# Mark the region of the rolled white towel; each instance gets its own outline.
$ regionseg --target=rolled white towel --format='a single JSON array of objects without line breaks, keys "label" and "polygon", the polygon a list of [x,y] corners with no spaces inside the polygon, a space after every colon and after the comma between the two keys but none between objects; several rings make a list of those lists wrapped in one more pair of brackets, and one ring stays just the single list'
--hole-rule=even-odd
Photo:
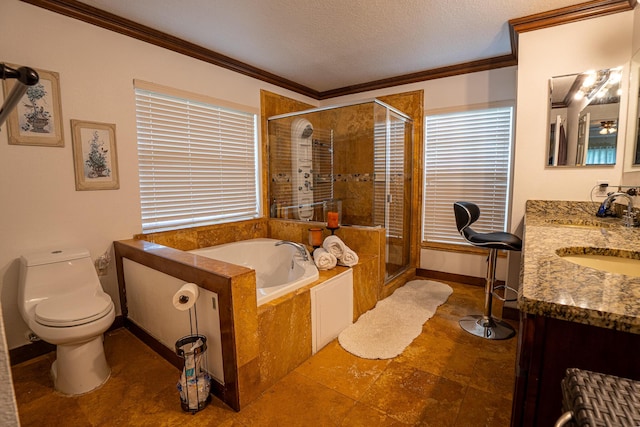
[{"label": "rolled white towel", "polygon": [[333,268],[337,265],[337,258],[332,254],[323,248],[321,247],[315,249],[313,253],[313,258],[316,265],[320,270],[327,270]]},{"label": "rolled white towel", "polygon": [[323,242],[323,248],[329,252],[338,259],[342,257],[344,252],[347,248],[346,244],[337,236],[331,235],[326,238]]},{"label": "rolled white towel", "polygon": [[358,263],[359,259],[358,255],[352,250],[351,249],[347,247],[344,251],[342,257],[339,259],[338,264],[343,266],[352,267]]}]

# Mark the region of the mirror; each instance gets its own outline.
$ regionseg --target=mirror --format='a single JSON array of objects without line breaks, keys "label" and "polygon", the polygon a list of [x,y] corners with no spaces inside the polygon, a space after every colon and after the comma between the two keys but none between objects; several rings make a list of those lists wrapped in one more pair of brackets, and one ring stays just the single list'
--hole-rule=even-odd
[{"label": "mirror", "polygon": [[634,54],[631,60],[628,110],[626,147],[625,158],[625,170],[630,172],[636,170],[640,165],[640,50]]},{"label": "mirror", "polygon": [[618,130],[622,67],[617,67],[568,75],[552,77],[550,83],[549,133],[546,166],[565,166],[614,165],[616,161],[616,151],[619,132]]}]

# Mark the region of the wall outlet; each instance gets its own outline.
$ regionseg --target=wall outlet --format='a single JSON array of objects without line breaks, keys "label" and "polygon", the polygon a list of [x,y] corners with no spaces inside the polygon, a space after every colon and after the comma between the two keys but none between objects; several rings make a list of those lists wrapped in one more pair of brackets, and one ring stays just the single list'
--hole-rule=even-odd
[{"label": "wall outlet", "polygon": [[602,197],[606,197],[607,195],[607,190],[609,185],[608,180],[598,180],[597,183],[596,192],[596,196]]}]

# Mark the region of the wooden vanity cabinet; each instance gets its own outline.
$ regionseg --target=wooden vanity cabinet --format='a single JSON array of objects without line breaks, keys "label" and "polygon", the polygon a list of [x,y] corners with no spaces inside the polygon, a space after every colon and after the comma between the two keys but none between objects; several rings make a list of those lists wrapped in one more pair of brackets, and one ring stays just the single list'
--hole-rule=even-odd
[{"label": "wooden vanity cabinet", "polygon": [[511,422],[512,427],[530,426],[551,427],[561,414],[562,400],[561,383],[567,368],[578,368],[632,379],[640,381],[640,335],[543,316],[521,313],[516,364],[516,381],[514,391]]}]

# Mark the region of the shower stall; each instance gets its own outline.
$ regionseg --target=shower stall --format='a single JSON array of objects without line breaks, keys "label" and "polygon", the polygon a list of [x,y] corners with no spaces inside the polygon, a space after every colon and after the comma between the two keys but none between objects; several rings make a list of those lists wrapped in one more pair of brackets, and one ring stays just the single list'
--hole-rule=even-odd
[{"label": "shower stall", "polygon": [[411,163],[413,124],[409,116],[376,99],[357,103],[315,109],[275,116],[268,118],[269,147],[269,196],[271,217],[303,221],[327,222],[327,212],[339,210],[341,226],[382,227],[386,230],[385,281],[390,280],[408,267],[410,260]]}]

